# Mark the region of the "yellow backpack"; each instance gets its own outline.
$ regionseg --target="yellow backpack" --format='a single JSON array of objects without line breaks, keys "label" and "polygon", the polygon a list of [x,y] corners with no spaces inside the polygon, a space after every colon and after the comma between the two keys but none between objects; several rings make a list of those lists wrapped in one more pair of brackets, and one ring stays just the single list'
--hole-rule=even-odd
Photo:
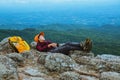
[{"label": "yellow backpack", "polygon": [[20,37],[18,36],[14,36],[9,38],[9,43],[14,50],[19,53],[21,53],[25,51],[29,51],[30,49],[30,47],[27,42]]}]

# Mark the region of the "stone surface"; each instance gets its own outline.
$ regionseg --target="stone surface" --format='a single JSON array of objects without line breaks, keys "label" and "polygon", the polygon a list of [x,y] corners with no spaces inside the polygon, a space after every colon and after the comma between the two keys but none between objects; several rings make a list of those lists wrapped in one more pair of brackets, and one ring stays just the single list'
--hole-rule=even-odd
[{"label": "stone surface", "polygon": [[110,55],[102,54],[104,55],[97,55],[96,57],[97,59],[101,59],[106,61],[113,62],[120,63],[120,56]]},{"label": "stone surface", "polygon": [[7,42],[8,44],[8,39],[11,37],[6,37],[8,38],[4,38],[0,43],[0,46],[2,46],[6,44]]},{"label": "stone surface", "polygon": [[33,48],[36,48],[37,42],[31,42],[30,46]]},{"label": "stone surface", "polygon": [[120,73],[114,72],[105,72],[101,73],[101,75],[100,80],[120,80]]},{"label": "stone surface", "polygon": [[80,75],[78,73],[72,72],[68,71],[70,72],[65,72],[60,75],[60,80],[80,80]]},{"label": "stone surface", "polygon": [[39,52],[39,56],[37,62],[44,65],[45,64],[45,60],[48,54],[44,52]]},{"label": "stone surface", "polygon": [[50,54],[46,57],[45,63],[45,67],[51,71],[63,72],[66,71],[73,70],[73,68],[77,66],[76,62],[69,57],[65,55],[58,53],[50,53],[52,54],[48,53]]},{"label": "stone surface", "polygon": [[32,77],[28,78],[24,78],[23,80],[46,80],[44,78],[38,77]]},{"label": "stone surface", "polygon": [[45,77],[46,75],[40,72],[40,70],[29,67],[25,70],[24,69],[24,73],[33,77]]},{"label": "stone surface", "polygon": [[6,54],[12,52],[13,52],[13,50],[11,46],[9,45],[8,41],[9,37],[8,37],[4,39],[0,42],[0,50],[2,53],[3,51],[5,55]]},{"label": "stone surface", "polygon": [[[77,50],[73,51],[70,51],[70,53],[68,56],[60,53],[54,53],[44,52],[40,52],[35,49],[36,43],[34,42],[31,43],[31,50],[26,52],[21,53],[23,54],[15,53],[11,52],[12,50],[9,45],[8,40],[8,38],[4,39],[0,42],[0,80],[18,80],[19,77],[19,80],[120,80],[120,56],[110,55],[105,54],[101,55],[97,55],[96,58],[92,52],[88,53],[81,51]],[[21,64],[23,63],[26,65],[22,66],[20,66],[16,64]]]},{"label": "stone surface", "polygon": [[21,54],[17,53],[12,53],[5,55],[15,61],[18,65],[24,65],[24,59]]},{"label": "stone surface", "polygon": [[15,62],[11,59],[5,56],[0,55],[0,76],[1,80],[18,80],[17,66],[16,66]]},{"label": "stone surface", "polygon": [[80,76],[80,80],[99,80],[99,78],[89,76],[81,75]]},{"label": "stone surface", "polygon": [[72,55],[81,57],[82,56],[87,56],[93,58],[94,57],[94,53],[91,52],[87,53],[83,51],[77,50],[73,50],[75,51],[70,51],[71,57]]},{"label": "stone surface", "polygon": [[101,55],[103,56],[98,56],[94,58],[93,58],[89,61],[89,65],[95,69],[99,70],[100,72],[107,71],[113,71],[120,72],[120,61],[119,63],[120,57],[118,56],[114,56],[110,55],[106,56],[108,55]]}]

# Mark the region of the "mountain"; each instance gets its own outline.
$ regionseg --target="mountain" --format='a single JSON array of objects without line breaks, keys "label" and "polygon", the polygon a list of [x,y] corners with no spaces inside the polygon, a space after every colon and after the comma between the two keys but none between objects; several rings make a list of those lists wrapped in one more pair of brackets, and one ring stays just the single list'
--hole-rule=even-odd
[{"label": "mountain", "polygon": [[[18,25],[16,24],[25,25],[40,25],[55,24],[74,24],[89,25],[94,25],[99,26],[107,24],[116,25],[120,25],[120,17],[119,15],[111,14],[113,13],[109,14],[111,13],[107,14],[102,14],[98,15],[98,13],[94,14],[96,13],[92,14],[92,12],[90,15],[89,11],[90,12],[89,10],[88,13],[83,12],[83,13],[79,11],[71,12],[73,11],[67,11],[69,12],[64,11],[61,13],[60,11],[56,12],[56,11],[51,12],[47,11],[42,11],[44,12],[40,11],[42,12],[29,12],[23,13],[25,12],[18,13],[20,12],[16,13],[18,12],[14,13],[16,12],[12,13],[10,11],[9,15],[8,13],[0,13],[0,25],[5,25],[3,24],[11,25],[9,24]],[[15,28],[14,26],[13,30]],[[5,27],[0,27],[3,28]],[[26,28],[25,26],[24,28]]]},{"label": "mountain", "polygon": [[95,56],[93,52],[91,52],[87,53],[79,50],[71,51],[70,54],[66,55],[65,55],[61,53],[40,52],[35,49],[36,44],[32,44],[36,42],[32,42],[31,45],[31,50],[20,53],[14,52],[8,42],[8,38],[4,38],[0,43],[0,79],[3,80],[43,80],[83,80],[120,80],[120,60],[120,56],[110,55],[106,54],[98,55]]},{"label": "mountain", "polygon": [[[30,28],[19,30],[0,29],[0,40],[1,40],[6,37],[17,35],[23,37],[26,41],[30,43],[34,40],[34,36],[39,33],[39,32],[44,31],[46,35],[45,38],[48,40],[50,40],[54,42],[60,43],[71,42],[69,41],[76,42],[80,42],[86,39],[86,38],[90,38],[93,42],[93,52],[95,52],[97,54],[111,54],[120,55],[120,48],[119,50],[120,44],[119,46],[120,42],[120,36],[119,38],[120,34],[120,31],[119,33],[120,27],[118,26],[114,26],[106,25],[99,27],[83,27],[83,26],[81,27],[77,25],[61,25],[55,24],[53,25],[44,25],[39,27],[39,26],[35,28]],[[80,27],[77,29],[73,27],[75,27]],[[61,28],[62,27],[64,28]],[[70,28],[72,29],[69,29]]]}]

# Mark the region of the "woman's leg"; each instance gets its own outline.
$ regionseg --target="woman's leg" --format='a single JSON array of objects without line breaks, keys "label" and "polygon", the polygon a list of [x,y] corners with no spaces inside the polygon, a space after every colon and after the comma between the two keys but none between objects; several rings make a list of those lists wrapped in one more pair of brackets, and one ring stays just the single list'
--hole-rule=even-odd
[{"label": "woman's leg", "polygon": [[50,52],[55,53],[62,53],[68,55],[70,50],[83,50],[83,49],[80,45],[80,43],[74,42],[69,42],[71,43],[66,43],[62,46],[56,48],[50,51]]},{"label": "woman's leg", "polygon": [[57,53],[69,54],[69,51],[72,50],[80,50],[88,52],[92,49],[92,41],[90,39],[86,39],[85,41],[80,43],[76,42],[70,42],[66,43],[62,46],[56,48],[50,51],[50,52]]},{"label": "woman's leg", "polygon": [[63,45],[63,46],[70,45],[68,46],[80,47],[81,47],[80,44],[81,43],[75,42],[68,42]]}]

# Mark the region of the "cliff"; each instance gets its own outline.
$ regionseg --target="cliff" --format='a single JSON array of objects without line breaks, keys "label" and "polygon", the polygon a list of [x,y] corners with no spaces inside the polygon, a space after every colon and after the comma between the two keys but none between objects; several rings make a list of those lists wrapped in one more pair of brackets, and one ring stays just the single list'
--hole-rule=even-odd
[{"label": "cliff", "polygon": [[36,43],[34,42],[31,43],[31,50],[23,53],[21,54],[14,52],[13,52],[8,43],[8,38],[4,38],[0,43],[0,80],[120,80],[120,56],[110,55],[105,54],[101,55],[94,56],[94,52],[86,53],[82,51],[74,50],[76,51],[71,51],[69,55],[65,55],[61,53],[40,52],[35,49],[35,47]]}]

